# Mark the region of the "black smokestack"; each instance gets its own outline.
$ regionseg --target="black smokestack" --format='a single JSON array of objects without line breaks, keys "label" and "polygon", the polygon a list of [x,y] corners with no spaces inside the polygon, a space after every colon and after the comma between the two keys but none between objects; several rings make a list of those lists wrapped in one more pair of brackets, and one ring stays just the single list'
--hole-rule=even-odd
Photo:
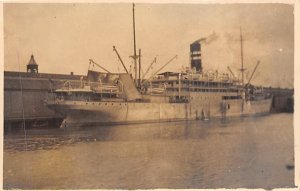
[{"label": "black smokestack", "polygon": [[202,72],[202,68],[201,53],[201,45],[199,41],[195,41],[194,43],[190,44],[190,53],[191,67],[192,69],[195,68],[197,72]]}]

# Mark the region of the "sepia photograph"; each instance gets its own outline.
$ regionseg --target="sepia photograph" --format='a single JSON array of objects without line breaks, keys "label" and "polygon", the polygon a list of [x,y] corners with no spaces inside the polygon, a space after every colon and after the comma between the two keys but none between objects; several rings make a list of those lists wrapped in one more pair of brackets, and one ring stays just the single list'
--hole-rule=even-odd
[{"label": "sepia photograph", "polygon": [[205,3],[200,1],[196,3],[158,3],[126,1],[122,2],[66,3],[19,3],[3,2],[4,79],[3,84],[3,189],[37,189],[41,190],[74,189],[215,189],[220,188],[235,189],[242,188],[253,189],[296,188],[295,182],[294,87],[295,6],[291,3]]}]

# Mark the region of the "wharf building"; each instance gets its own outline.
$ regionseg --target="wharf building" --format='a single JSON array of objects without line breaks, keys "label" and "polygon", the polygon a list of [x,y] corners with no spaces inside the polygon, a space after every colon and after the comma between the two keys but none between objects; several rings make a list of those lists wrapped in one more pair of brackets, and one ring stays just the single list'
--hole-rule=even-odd
[{"label": "wharf building", "polygon": [[4,71],[4,127],[5,131],[27,128],[42,128],[57,127],[63,119],[63,116],[50,110],[44,103],[45,99],[50,98],[54,90],[60,87],[65,83],[69,83],[70,85],[79,83],[86,78],[80,75],[75,75],[71,72],[69,75],[61,74],[39,73],[38,65],[33,55],[31,55],[29,62],[27,65],[27,72]]}]

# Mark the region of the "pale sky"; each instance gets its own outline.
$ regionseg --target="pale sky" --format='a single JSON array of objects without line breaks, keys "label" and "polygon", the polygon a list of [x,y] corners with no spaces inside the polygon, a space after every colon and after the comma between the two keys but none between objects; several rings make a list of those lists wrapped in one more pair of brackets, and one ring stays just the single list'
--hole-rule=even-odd
[{"label": "pale sky", "polygon": [[[142,50],[142,65],[145,70],[154,58],[157,57],[156,70],[176,54],[179,58],[170,64],[162,71],[180,71],[182,66],[189,67],[189,45],[196,40],[209,35],[215,32],[218,38],[211,42],[202,46],[202,60],[204,70],[216,70],[228,73],[226,67],[230,66],[237,76],[240,65],[240,52],[239,31],[241,26],[244,39],[244,65],[250,75],[258,59],[261,63],[252,81],[255,85],[261,85],[279,87],[293,87],[294,73],[294,9],[292,5],[278,4],[205,4],[145,4],[137,3],[135,7],[136,15],[136,26],[137,48]],[[4,4],[4,69],[10,71],[19,71],[19,64],[22,71],[26,71],[26,66],[32,53],[39,66],[39,73],[58,73],[67,74],[71,72],[82,75],[86,75],[90,58],[112,72],[124,72],[123,68],[112,48],[114,44],[128,68],[133,62],[129,56],[133,54],[132,4],[127,3],[103,4]],[[93,68],[98,71],[102,69]]]}]

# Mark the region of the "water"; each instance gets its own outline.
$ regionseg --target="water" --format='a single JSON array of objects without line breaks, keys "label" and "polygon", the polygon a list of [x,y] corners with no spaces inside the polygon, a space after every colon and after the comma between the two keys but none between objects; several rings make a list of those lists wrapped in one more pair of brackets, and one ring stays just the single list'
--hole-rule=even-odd
[{"label": "water", "polygon": [[5,189],[92,189],[96,188],[111,189],[195,188],[263,188],[268,189],[282,187],[294,187],[293,114],[273,114],[268,116],[231,119],[226,121],[219,120],[146,124],[112,126],[97,128],[87,128],[83,130],[28,130],[26,143],[23,134],[5,135],[4,144],[4,172],[3,181]]}]

